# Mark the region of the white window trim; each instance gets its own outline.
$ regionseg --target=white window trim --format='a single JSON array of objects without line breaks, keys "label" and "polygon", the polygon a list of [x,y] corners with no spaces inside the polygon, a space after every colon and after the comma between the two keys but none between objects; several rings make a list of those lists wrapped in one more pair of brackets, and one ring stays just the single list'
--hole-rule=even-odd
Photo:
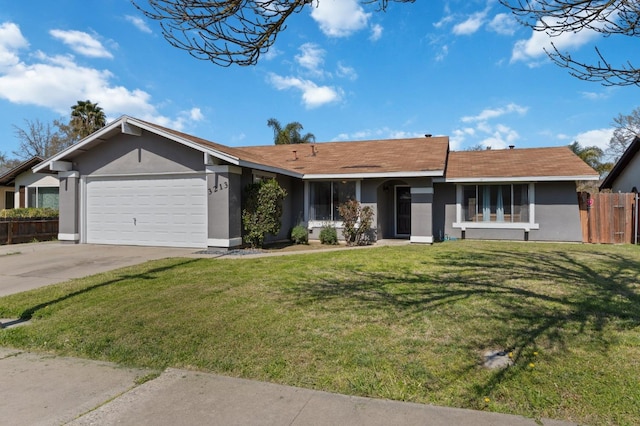
[{"label": "white window trim", "polygon": [[[464,231],[467,229],[521,229],[525,231],[536,230],[540,228],[539,223],[535,223],[535,183],[528,183],[529,201],[529,222],[468,222],[462,220],[463,185],[484,185],[488,184],[484,182],[478,183],[474,183],[468,182],[468,183],[456,185],[456,221],[451,225],[455,229],[460,229]],[[500,184],[508,184],[505,182],[500,182]]]},{"label": "white window trim", "polygon": [[[304,181],[304,220],[307,224],[307,229],[320,228],[328,225],[338,228],[344,227],[343,221],[319,220],[311,220],[309,216],[310,206],[310,182],[334,181],[342,179],[322,179],[324,180]],[[357,201],[361,202],[361,180],[354,180],[356,184],[355,193],[355,197]]]}]

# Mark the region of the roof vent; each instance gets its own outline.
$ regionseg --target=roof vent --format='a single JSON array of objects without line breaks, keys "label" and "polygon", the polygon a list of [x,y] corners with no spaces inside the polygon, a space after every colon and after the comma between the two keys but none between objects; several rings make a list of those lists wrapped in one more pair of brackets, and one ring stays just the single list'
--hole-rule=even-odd
[{"label": "roof vent", "polygon": [[317,152],[316,147],[315,149],[315,145],[311,145],[311,154],[312,156],[316,156]]},{"label": "roof vent", "polygon": [[515,145],[509,145],[509,149],[512,150],[515,148]]},{"label": "roof vent", "polygon": [[297,160],[298,159],[297,155],[297,151],[296,150],[292,150],[294,156],[294,160]]},{"label": "roof vent", "polygon": [[432,134],[425,134],[426,139],[427,138],[431,138],[432,136]]}]

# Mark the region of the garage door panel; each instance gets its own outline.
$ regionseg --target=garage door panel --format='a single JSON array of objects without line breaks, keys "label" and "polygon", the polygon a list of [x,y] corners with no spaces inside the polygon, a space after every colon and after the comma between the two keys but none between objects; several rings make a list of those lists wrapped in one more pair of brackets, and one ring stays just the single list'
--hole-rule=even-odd
[{"label": "garage door panel", "polygon": [[135,177],[112,179],[88,179],[86,190],[86,222],[87,242],[105,244],[121,244],[190,247],[206,247],[207,218],[206,213],[206,185],[203,177]]}]

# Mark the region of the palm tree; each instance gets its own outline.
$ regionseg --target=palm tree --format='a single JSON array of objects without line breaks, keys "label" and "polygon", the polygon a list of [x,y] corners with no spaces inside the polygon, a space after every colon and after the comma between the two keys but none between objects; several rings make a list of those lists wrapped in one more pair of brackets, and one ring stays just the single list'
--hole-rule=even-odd
[{"label": "palm tree", "polygon": [[106,125],[106,118],[103,110],[97,103],[93,103],[89,100],[84,101],[77,101],[77,104],[71,107],[72,108],[70,125],[77,138],[81,139],[98,130]]},{"label": "palm tree", "polygon": [[569,148],[586,163],[599,173],[601,176],[610,171],[613,166],[613,164],[609,162],[603,162],[604,152],[602,149],[596,146],[581,146],[579,142],[575,141],[569,145]]},{"label": "palm tree", "polygon": [[311,133],[306,133],[303,137],[300,133],[304,126],[298,122],[293,122],[289,123],[283,128],[278,120],[274,118],[270,118],[267,123],[269,127],[272,127],[274,132],[274,142],[276,145],[283,144],[298,144],[315,142],[315,136]]}]

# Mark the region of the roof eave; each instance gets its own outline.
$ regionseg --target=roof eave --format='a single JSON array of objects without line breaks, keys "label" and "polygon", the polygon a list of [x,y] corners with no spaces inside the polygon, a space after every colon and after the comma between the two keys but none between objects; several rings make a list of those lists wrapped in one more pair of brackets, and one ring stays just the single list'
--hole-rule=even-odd
[{"label": "roof eave", "polygon": [[174,141],[196,150],[213,156],[219,159],[235,165],[239,165],[239,158],[215,149],[201,145],[136,119],[128,116],[122,116],[106,126],[82,140],[44,161],[32,169],[35,172],[40,172],[46,168],[51,169],[51,164],[55,161],[62,161],[71,154],[82,149],[100,139],[106,140],[105,136],[120,129],[120,134],[124,133],[123,126],[127,125],[131,125],[150,132],[157,135]]},{"label": "roof eave", "polygon": [[532,176],[510,177],[471,177],[449,178],[444,179],[446,183],[474,183],[497,182],[544,182],[567,181],[595,181],[599,180],[599,176],[589,175],[574,175],[572,176]]},{"label": "roof eave", "polygon": [[347,173],[305,174],[303,176],[303,180],[339,179],[358,179],[381,178],[404,178],[427,177],[440,177],[444,175],[444,170],[436,170],[432,171],[410,171],[388,172],[353,173]]},{"label": "roof eave", "polygon": [[605,189],[612,189],[613,183],[621,173],[631,161],[636,154],[640,149],[640,137],[636,136],[617,162],[612,169],[605,178],[599,188],[600,190]]}]

